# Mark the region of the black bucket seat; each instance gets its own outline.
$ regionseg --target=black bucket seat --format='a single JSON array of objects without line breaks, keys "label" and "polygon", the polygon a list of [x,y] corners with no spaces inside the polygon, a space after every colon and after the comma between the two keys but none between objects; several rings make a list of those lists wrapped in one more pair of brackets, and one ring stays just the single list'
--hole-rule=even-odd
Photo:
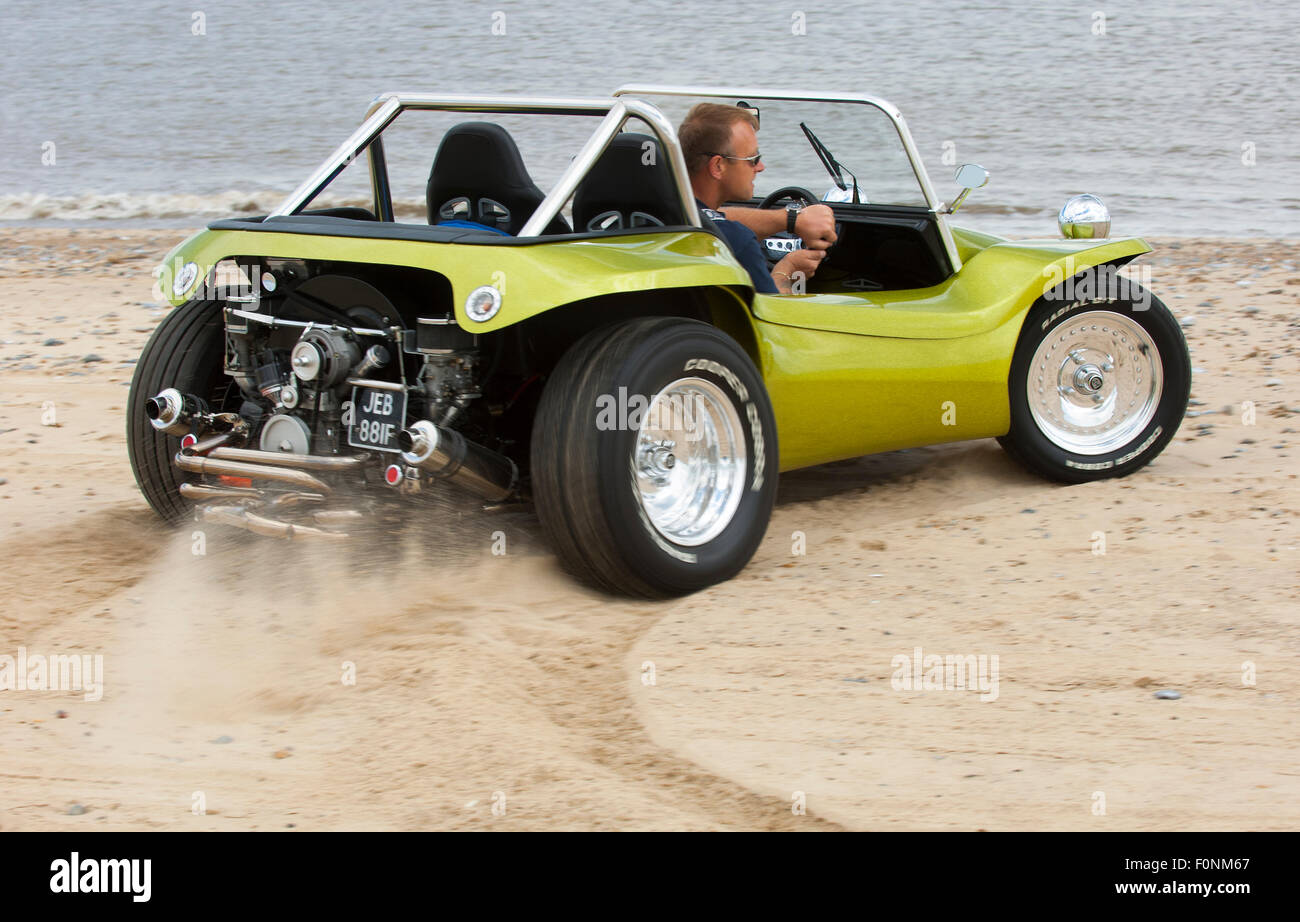
[{"label": "black bucket seat", "polygon": [[[529,175],[515,141],[502,126],[485,122],[468,122],[453,127],[444,136],[435,156],[427,185],[426,196],[429,224],[455,220],[479,223],[516,236],[545,197]],[[571,232],[567,222],[558,215],[545,229],[545,234],[561,234]]]},{"label": "black bucket seat", "polygon": [[669,165],[657,140],[646,134],[627,132],[616,136],[578,186],[573,201],[573,219],[577,232],[600,231],[685,224],[681,203]]}]

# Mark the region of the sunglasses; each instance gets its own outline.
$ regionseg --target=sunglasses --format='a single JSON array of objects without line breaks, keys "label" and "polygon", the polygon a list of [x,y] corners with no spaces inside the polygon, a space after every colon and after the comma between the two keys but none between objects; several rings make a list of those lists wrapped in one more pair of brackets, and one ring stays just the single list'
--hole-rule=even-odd
[{"label": "sunglasses", "polygon": [[757,153],[753,156],[744,158],[718,153],[710,153],[709,156],[721,156],[727,159],[749,163],[752,167],[757,168],[761,163],[762,157],[761,153]]}]

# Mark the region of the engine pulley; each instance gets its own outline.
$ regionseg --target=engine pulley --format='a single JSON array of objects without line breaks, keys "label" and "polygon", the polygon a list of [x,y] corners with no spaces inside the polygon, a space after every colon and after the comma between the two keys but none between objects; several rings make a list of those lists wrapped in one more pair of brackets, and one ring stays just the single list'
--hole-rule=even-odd
[{"label": "engine pulley", "polygon": [[315,384],[319,387],[333,387],[343,382],[360,359],[360,349],[356,342],[340,332],[324,328],[313,328],[306,331],[295,345],[291,353],[291,364],[294,375],[301,381]]},{"label": "engine pulley", "polygon": [[297,454],[309,454],[311,435],[310,430],[305,422],[298,417],[287,414],[276,414],[267,420],[262,429],[260,437],[260,448],[265,451],[282,452]]}]

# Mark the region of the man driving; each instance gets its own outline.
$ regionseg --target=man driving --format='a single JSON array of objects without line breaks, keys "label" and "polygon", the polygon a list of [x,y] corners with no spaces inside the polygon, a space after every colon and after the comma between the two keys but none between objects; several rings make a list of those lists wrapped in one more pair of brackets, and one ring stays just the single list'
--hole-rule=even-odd
[{"label": "man driving", "polygon": [[[795,279],[812,276],[835,238],[833,211],[827,205],[813,204],[801,210],[759,209],[734,206],[719,210],[726,201],[748,201],[754,197],[754,178],[765,169],[758,148],[756,118],[745,108],[702,102],[691,109],[677,131],[696,198],[705,215],[713,221],[760,292],[790,294]],[[756,235],[768,236],[788,229],[802,237],[808,247],[787,254],[770,271]]]}]

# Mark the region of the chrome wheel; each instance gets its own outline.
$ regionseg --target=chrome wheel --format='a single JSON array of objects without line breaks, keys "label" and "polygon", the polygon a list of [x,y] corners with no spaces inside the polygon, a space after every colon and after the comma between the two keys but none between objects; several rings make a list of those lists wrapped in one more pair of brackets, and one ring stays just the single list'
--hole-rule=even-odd
[{"label": "chrome wheel", "polygon": [[676,379],[653,396],[640,424],[631,461],[635,489],[646,518],[661,536],[681,546],[699,546],[716,538],[730,523],[743,495],[747,464],[745,433],[738,411],[729,396],[713,382],[697,377]]},{"label": "chrome wheel", "polygon": [[1051,331],[1038,346],[1030,363],[1026,382],[1029,411],[1036,425],[1047,438],[1064,450],[1084,455],[1100,455],[1116,450],[1134,439],[1154,418],[1162,394],[1163,372],[1159,351],[1149,333],[1134,321],[1110,311],[1089,311],[1076,316]]}]

